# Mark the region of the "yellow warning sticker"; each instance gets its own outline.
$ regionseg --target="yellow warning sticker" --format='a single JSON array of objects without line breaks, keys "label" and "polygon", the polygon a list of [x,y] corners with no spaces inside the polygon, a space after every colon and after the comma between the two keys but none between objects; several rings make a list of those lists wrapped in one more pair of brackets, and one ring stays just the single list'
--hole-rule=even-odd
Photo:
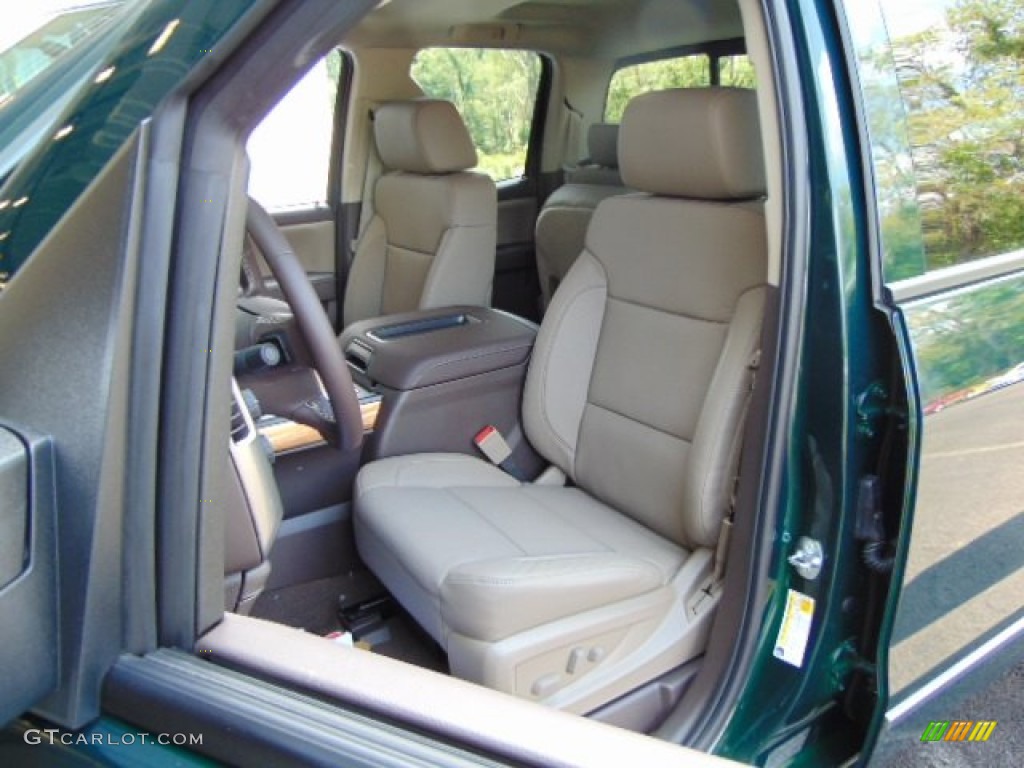
[{"label": "yellow warning sticker", "polygon": [[811,597],[789,588],[784,614],[773,653],[775,657],[793,666],[801,668],[813,620],[815,600]]}]

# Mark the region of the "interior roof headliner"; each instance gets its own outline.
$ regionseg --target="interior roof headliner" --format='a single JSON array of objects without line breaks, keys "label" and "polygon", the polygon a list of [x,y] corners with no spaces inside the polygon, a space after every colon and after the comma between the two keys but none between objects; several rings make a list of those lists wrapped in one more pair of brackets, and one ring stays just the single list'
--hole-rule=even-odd
[{"label": "interior roof headliner", "polygon": [[583,55],[607,58],[620,58],[681,45],[742,36],[740,15],[735,0],[392,0],[369,14],[350,34],[344,42],[354,48],[416,48],[445,45],[468,45],[534,49],[557,55]]}]

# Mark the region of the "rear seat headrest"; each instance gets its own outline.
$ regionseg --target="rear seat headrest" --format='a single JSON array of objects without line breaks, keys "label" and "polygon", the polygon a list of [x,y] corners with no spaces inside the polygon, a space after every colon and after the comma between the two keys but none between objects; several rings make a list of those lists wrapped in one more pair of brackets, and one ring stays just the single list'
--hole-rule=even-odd
[{"label": "rear seat headrest", "polygon": [[588,133],[588,151],[591,162],[602,167],[615,168],[619,167],[618,154],[618,147],[619,125],[609,123],[595,123],[590,126]]},{"label": "rear seat headrest", "polygon": [[467,129],[454,105],[448,101],[432,99],[419,99],[409,101],[391,102],[381,105],[374,114],[374,132],[377,148],[383,165],[389,169],[422,174],[437,174],[461,171],[474,167],[477,163],[477,154]]},{"label": "rear seat headrest", "polygon": [[753,199],[765,195],[765,179],[756,94],[750,89],[712,87],[689,89],[675,89],[646,93],[635,98],[627,105],[619,136],[619,163],[624,182],[630,187],[659,195],[702,199],[731,200]]}]

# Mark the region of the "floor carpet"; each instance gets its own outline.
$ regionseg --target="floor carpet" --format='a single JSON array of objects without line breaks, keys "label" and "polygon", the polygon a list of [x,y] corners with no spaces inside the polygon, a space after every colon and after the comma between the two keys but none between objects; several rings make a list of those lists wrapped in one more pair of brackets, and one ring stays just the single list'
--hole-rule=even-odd
[{"label": "floor carpet", "polygon": [[[251,612],[254,617],[298,628],[314,634],[325,635],[341,628],[338,616],[339,597],[346,604],[353,604],[384,594],[385,590],[378,580],[368,571],[355,571],[350,573],[264,592],[257,600]],[[382,631],[374,632],[371,638],[373,652],[440,672],[448,672],[446,656],[437,644],[427,635],[400,609],[385,621]]]}]

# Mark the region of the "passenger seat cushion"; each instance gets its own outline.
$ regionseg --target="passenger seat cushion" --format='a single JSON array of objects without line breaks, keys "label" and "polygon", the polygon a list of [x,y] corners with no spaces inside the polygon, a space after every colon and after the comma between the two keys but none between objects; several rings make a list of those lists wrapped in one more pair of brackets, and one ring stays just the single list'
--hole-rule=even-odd
[{"label": "passenger seat cushion", "polygon": [[[355,513],[356,538],[362,558],[431,635],[443,645],[450,630],[488,641],[594,607],[646,592],[666,584],[678,570],[689,553],[574,488],[523,485],[487,463],[467,456],[429,454],[386,459],[366,465],[357,477]],[[558,597],[549,590],[552,584],[558,584]]]},{"label": "passenger seat cushion", "polygon": [[464,563],[453,568],[441,584],[441,615],[448,629],[482,641],[498,641],[523,630],[654,590],[664,585],[664,576],[654,564],[643,559],[610,553],[504,558]]},{"label": "passenger seat cushion", "polygon": [[406,456],[384,458],[366,464],[357,475],[355,487],[355,497],[360,497],[375,489],[384,488],[444,488],[452,486],[461,487],[519,487],[521,483],[494,465],[478,459],[460,454],[444,453],[423,453]]}]

